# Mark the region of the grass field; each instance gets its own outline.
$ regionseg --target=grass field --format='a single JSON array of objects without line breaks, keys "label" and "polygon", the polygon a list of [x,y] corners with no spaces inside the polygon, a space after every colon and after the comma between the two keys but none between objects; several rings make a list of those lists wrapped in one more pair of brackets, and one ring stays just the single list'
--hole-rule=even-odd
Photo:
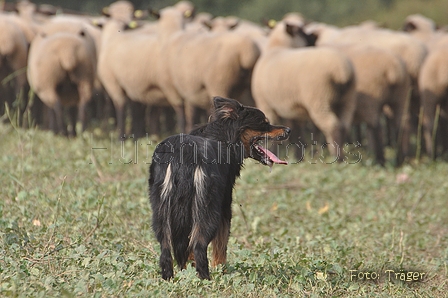
[{"label": "grass field", "polygon": [[67,139],[34,129],[22,130],[0,123],[0,297],[102,297],[207,296],[224,297],[445,297],[448,290],[448,210],[447,206],[448,166],[445,162],[412,164],[399,168],[370,166],[367,156],[358,164],[312,164],[306,161],[285,166],[274,166],[272,171],[248,159],[234,191],[233,216],[227,266],[213,269],[211,282],[199,280],[191,266],[180,272],[176,268],[174,281],[166,282],[160,278],[158,264],[159,247],[151,229],[151,211],[147,195],[147,179],[148,163],[155,143],[147,140],[127,141],[123,145],[106,135],[86,133],[76,139]]}]

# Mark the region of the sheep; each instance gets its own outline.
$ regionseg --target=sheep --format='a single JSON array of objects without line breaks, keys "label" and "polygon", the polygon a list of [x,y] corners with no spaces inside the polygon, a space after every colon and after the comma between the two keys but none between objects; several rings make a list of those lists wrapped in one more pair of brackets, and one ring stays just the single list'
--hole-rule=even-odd
[{"label": "sheep", "polygon": [[71,121],[72,129],[69,134],[76,135],[76,111],[73,107],[78,106],[78,116],[82,124],[82,131],[86,129],[85,107],[91,98],[92,94],[93,82],[95,78],[95,67],[96,63],[94,48],[90,46],[93,42],[85,42],[90,38],[83,29],[76,34],[63,32],[53,34],[48,36],[43,32],[37,35],[30,46],[27,76],[31,87],[34,91],[45,104],[52,109],[52,115],[50,115],[50,125],[55,134],[61,133],[67,135],[67,128],[64,123],[63,114],[63,106],[71,107]]},{"label": "sheep", "polygon": [[336,48],[346,54],[352,63],[356,77],[356,96],[357,100],[353,123],[357,124],[362,122],[366,123],[369,133],[369,143],[375,154],[376,160],[380,165],[384,165],[385,161],[381,132],[380,117],[384,106],[388,105],[393,112],[394,126],[401,128],[401,141],[398,145],[396,159],[398,165],[402,163],[404,157],[409,155],[409,110],[410,78],[407,72],[404,62],[397,56],[388,51],[369,46],[357,45],[347,45],[345,46],[336,46]]},{"label": "sheep", "polygon": [[229,16],[227,17],[223,17],[219,16],[208,20],[203,20],[202,23],[213,32],[226,32],[234,29],[240,25],[240,19],[236,17]]},{"label": "sheep", "polygon": [[355,44],[362,44],[376,47],[390,51],[401,58],[405,64],[411,80],[411,86],[410,113],[412,129],[415,131],[417,130],[418,117],[420,104],[420,100],[418,83],[419,73],[427,54],[427,49],[424,43],[402,32],[398,32],[387,29],[370,29],[365,27],[355,26],[351,26],[344,28],[339,28],[323,24],[312,23],[305,26],[305,33],[312,34],[317,38],[316,45]]},{"label": "sheep", "polygon": [[129,1],[119,1],[110,5],[107,11],[109,16],[102,29],[101,49],[98,62],[98,75],[105,89],[111,98],[116,110],[117,126],[120,138],[125,135],[125,117],[124,108],[129,98],[133,111],[132,124],[132,131],[135,137],[140,137],[144,135],[144,110],[141,104],[156,106],[172,106],[176,112],[178,129],[184,132],[184,116],[183,101],[177,94],[174,87],[170,85],[170,81],[164,84],[164,73],[159,71],[160,57],[160,48],[156,34],[138,34],[137,30],[126,30],[127,25],[132,22],[134,7]]},{"label": "sheep", "polygon": [[[95,62],[98,58],[101,45],[101,30],[96,26],[94,26],[90,20],[84,17],[77,16],[71,15],[59,15],[51,18],[48,22],[41,26],[41,30],[47,36],[62,32],[75,34],[76,36],[79,32],[83,31],[86,35],[85,41],[87,45],[95,55]],[[96,78],[94,84],[94,89],[98,91],[102,90],[102,86],[98,78]],[[96,70],[96,64],[95,67]]]},{"label": "sheep", "polygon": [[423,114],[422,125],[423,123],[423,134],[425,142],[426,152],[433,158],[437,157],[436,147],[434,146],[436,137],[433,133],[435,126],[435,117],[438,105],[440,109],[440,119],[444,121],[445,125],[439,125],[439,130],[441,133],[444,151],[448,149],[447,138],[446,118],[448,117],[448,41],[446,47],[439,47],[431,51],[422,67],[419,79],[419,84]]},{"label": "sheep", "polygon": [[[448,150],[448,139],[446,136],[448,132],[446,126],[446,119],[448,112],[448,35],[447,33],[437,31],[435,23],[431,20],[421,15],[411,15],[406,18],[403,29],[426,43],[429,53],[422,66],[419,78],[419,89],[421,100],[421,106],[423,110],[422,118],[423,134],[426,151],[433,159],[437,157],[437,149],[435,146],[437,139],[433,132],[436,124],[439,126],[439,134],[442,138],[443,151]],[[439,123],[435,123],[437,106],[440,106],[440,118],[443,122]]]},{"label": "sheep", "polygon": [[[240,19],[231,15],[226,17],[217,17],[207,21],[204,21],[203,24],[213,32],[218,33],[223,33],[227,32],[232,31],[233,34],[238,34],[244,37],[252,40],[257,46],[260,52],[261,52],[265,45],[267,41],[268,29],[264,28],[259,25],[246,20]],[[255,104],[250,90],[250,84],[244,89],[239,97],[239,101],[245,105],[252,106]]]},{"label": "sheep", "polygon": [[[99,22],[98,18],[93,19],[87,16],[81,15],[63,15],[52,16],[44,25],[40,26],[47,36],[60,32],[77,34],[82,30],[89,36],[85,40],[95,53],[97,62],[101,44],[101,29],[93,23]],[[92,99],[89,104],[88,109],[95,118],[102,119],[107,119],[111,114],[111,109],[113,109],[112,102],[108,97],[99,79],[97,73],[94,82],[94,86]]]},{"label": "sheep", "polygon": [[269,36],[268,43],[254,68],[252,80],[252,92],[257,106],[273,121],[279,117],[296,120],[311,120],[325,135],[330,153],[340,161],[343,160],[342,146],[345,139],[345,134],[350,128],[356,104],[355,91],[355,76],[352,64],[345,55],[332,48],[302,48],[296,49],[291,47],[302,42],[302,38],[295,42],[293,37],[298,36],[297,28],[285,22],[279,22],[273,29]]},{"label": "sheep", "polygon": [[[195,11],[195,6],[189,1],[179,1],[175,5],[171,6],[181,12],[185,19],[186,26],[191,27],[190,29],[197,31],[198,30],[202,31],[205,30],[202,20],[209,20],[212,18],[210,14],[206,13],[201,13],[198,18]],[[157,33],[158,27],[158,22],[154,21],[147,21],[141,23],[135,33]],[[133,15],[139,18],[147,15],[148,13],[159,17],[159,13],[151,8],[150,7],[148,12],[144,11],[136,11]]]},{"label": "sheep", "polygon": [[257,45],[261,51],[264,47],[267,41],[268,31],[264,28],[257,24],[249,21],[240,19],[236,17],[230,16],[225,17],[217,17],[213,19],[203,22],[211,31],[216,32],[224,32],[233,30],[235,32],[244,35],[244,36],[252,39]]},{"label": "sheep", "polygon": [[391,51],[402,58],[411,77],[411,81],[414,86],[417,84],[419,71],[427,54],[427,50],[425,46],[422,42],[403,33],[381,28],[373,29],[360,26],[351,26],[344,28],[340,28],[320,23],[312,23],[305,26],[304,31],[308,34],[314,34],[317,38],[316,45],[355,44],[360,44],[374,46],[382,49]]},{"label": "sheep", "polygon": [[185,30],[182,15],[178,10],[171,8],[161,10],[159,22],[159,32],[160,42],[163,48],[162,53],[162,60],[167,67],[167,71],[178,93],[185,101],[187,130],[192,128],[194,118],[193,114],[194,108],[201,108],[206,110],[210,109],[210,97],[219,96],[238,98],[243,90],[249,85],[252,70],[259,56],[260,51],[255,42],[242,35],[231,32],[216,33],[210,32],[204,33]]},{"label": "sheep", "polygon": [[305,18],[304,17],[301,13],[295,12],[290,12],[288,13],[287,13],[283,16],[282,21],[286,22],[289,24],[297,26],[302,28],[303,27],[305,26],[306,22]]},{"label": "sheep", "polygon": [[434,21],[420,14],[415,14],[407,16],[403,25],[403,31],[410,33],[415,37],[428,44],[434,37],[436,30],[436,25]]},{"label": "sheep", "polygon": [[17,14],[9,14],[7,17],[12,21],[22,30],[26,37],[28,43],[32,43],[31,42],[37,33],[39,29],[40,22],[35,19],[35,15],[37,11],[37,8],[35,4],[25,0],[24,1],[20,1],[15,5],[15,9],[17,12]]},{"label": "sheep", "polygon": [[[5,94],[0,101],[0,116],[3,112],[4,106],[6,102],[11,106],[16,96],[22,91],[23,96],[26,92],[27,83],[26,76],[26,70],[28,54],[28,44],[26,36],[24,33],[8,16],[0,15],[0,83],[0,91]],[[3,80],[12,75],[13,76],[14,88],[14,94],[7,94],[11,92],[8,87],[4,84]]]}]

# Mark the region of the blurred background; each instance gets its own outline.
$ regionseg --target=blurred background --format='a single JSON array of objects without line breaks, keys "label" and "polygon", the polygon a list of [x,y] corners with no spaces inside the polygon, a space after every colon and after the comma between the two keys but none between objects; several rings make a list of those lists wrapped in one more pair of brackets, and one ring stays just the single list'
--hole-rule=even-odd
[{"label": "blurred background", "polygon": [[[405,17],[411,14],[420,13],[432,19],[438,24],[448,24],[448,0],[442,0],[318,0],[283,0],[279,1],[263,0],[192,0],[199,12],[203,11],[208,12],[216,16],[220,15],[224,16],[232,15],[258,22],[267,18],[280,19],[285,13],[293,11],[301,12],[308,19],[342,26],[359,23],[366,20],[374,20],[386,27],[394,29],[400,28]],[[40,0],[32,2],[40,4],[50,4],[70,9],[93,13],[99,13],[102,7],[106,6],[113,2],[109,0]],[[178,0],[131,0],[137,9],[144,9],[150,6],[157,9],[174,4]]]}]

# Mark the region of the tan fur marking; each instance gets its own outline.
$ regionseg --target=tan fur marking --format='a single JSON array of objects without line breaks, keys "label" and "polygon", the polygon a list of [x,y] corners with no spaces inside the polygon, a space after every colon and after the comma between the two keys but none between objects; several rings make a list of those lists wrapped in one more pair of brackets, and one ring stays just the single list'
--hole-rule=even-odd
[{"label": "tan fur marking", "polygon": [[225,264],[226,262],[226,257],[227,245],[229,236],[229,232],[230,228],[227,224],[221,224],[218,233],[214,239],[212,241],[213,250],[212,253],[212,266],[214,267],[221,264]]},{"label": "tan fur marking", "polygon": [[274,139],[276,138],[284,135],[284,130],[280,128],[273,130],[269,132],[259,133],[261,132],[250,129],[246,129],[241,135],[241,141],[242,141],[245,148],[245,152],[246,156],[247,157],[250,152],[251,148],[251,140],[255,137],[266,137]]}]

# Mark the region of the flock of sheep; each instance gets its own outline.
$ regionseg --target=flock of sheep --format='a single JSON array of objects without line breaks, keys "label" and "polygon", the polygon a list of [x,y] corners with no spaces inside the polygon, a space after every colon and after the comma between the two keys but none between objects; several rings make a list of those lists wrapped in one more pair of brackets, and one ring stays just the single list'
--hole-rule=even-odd
[{"label": "flock of sheep", "polygon": [[[111,101],[115,109],[116,124],[121,137],[126,131],[127,105],[132,119],[131,133],[142,137],[148,120],[156,128],[160,119],[177,124],[176,132],[187,131],[200,121],[201,113],[208,111],[212,96],[232,97],[261,109],[273,123],[285,122],[298,128],[309,119],[323,134],[333,155],[341,154],[339,146],[346,142],[352,128],[364,123],[369,137],[369,142],[378,163],[384,164],[384,132],[381,124],[384,118],[397,150],[398,163],[409,155],[411,139],[422,134],[427,154],[434,156],[438,152],[448,150],[447,124],[448,102],[448,34],[438,29],[432,20],[420,15],[411,15],[404,21],[403,32],[380,28],[370,22],[343,28],[321,23],[306,22],[300,14],[290,12],[280,21],[260,25],[233,17],[213,17],[206,13],[195,14],[193,4],[185,0],[157,12],[135,10],[129,1],[118,1],[103,10],[103,17],[63,13],[50,16],[48,12],[25,0],[14,5],[17,12],[0,12],[0,47],[0,116],[5,113],[5,103],[22,102],[22,109],[28,109],[57,133],[67,133],[66,115],[70,121],[71,133],[75,135],[77,119],[86,127],[92,101],[100,110]],[[39,98],[28,103],[27,87]],[[156,21],[144,20],[150,13],[157,17]],[[40,100],[46,107],[37,107]],[[68,114],[63,113],[68,106]]]}]

